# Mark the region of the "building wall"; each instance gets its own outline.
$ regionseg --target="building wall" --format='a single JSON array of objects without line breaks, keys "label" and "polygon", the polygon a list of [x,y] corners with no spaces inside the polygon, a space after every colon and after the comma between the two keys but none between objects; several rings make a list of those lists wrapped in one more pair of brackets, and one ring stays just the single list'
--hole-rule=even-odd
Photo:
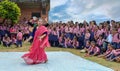
[{"label": "building wall", "polygon": [[20,19],[24,18],[24,17],[28,19],[30,19],[32,17],[32,13],[37,12],[41,13],[40,12],[42,11],[38,8],[33,8],[35,9],[30,8],[32,9],[26,8],[25,9],[21,9],[21,15]]},{"label": "building wall", "polygon": [[46,15],[42,14],[42,9],[38,8],[22,8],[21,11],[21,15],[20,19],[26,18],[29,19],[32,17],[32,13],[40,13],[40,17],[42,18],[46,18],[47,17],[48,19],[48,12],[50,11],[46,10],[46,14],[44,14]]}]

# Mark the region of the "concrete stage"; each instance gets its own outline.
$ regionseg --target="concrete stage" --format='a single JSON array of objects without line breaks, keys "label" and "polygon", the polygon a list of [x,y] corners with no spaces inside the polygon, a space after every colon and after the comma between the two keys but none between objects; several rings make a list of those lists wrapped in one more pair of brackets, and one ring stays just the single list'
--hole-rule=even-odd
[{"label": "concrete stage", "polygon": [[47,52],[48,57],[49,61],[45,64],[29,65],[25,64],[23,59],[20,57],[25,53],[23,52],[0,52],[0,71],[115,71],[111,69],[98,64],[84,59],[71,53],[67,52]]}]

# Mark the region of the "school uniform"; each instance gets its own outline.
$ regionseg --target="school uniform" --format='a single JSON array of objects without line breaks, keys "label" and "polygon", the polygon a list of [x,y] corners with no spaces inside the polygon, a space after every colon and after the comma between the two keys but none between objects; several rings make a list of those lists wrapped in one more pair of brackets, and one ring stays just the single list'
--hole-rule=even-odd
[{"label": "school uniform", "polygon": [[23,36],[22,32],[19,32],[17,35],[17,48],[20,44],[20,47],[22,47],[22,42]]},{"label": "school uniform", "polygon": [[115,35],[114,33],[112,40],[112,44],[115,48],[116,49],[120,48],[119,43],[120,45],[120,39],[118,37],[118,33],[116,33]]},{"label": "school uniform", "polygon": [[95,53],[98,53],[95,55],[99,55],[100,53],[100,51],[99,47],[95,46],[94,48],[92,47],[90,47],[89,51],[91,56],[92,55]]}]

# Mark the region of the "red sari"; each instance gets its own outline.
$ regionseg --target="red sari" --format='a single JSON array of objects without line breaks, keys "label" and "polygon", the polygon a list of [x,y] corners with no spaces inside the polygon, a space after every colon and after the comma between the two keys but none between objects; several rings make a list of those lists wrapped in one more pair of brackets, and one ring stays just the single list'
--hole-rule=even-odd
[{"label": "red sari", "polygon": [[29,53],[23,55],[22,57],[27,64],[34,64],[43,63],[47,60],[47,56],[44,50],[45,50],[45,47],[49,47],[50,46],[48,40],[48,33],[47,36],[46,36],[41,40],[39,40],[39,38],[42,34],[43,36],[43,33],[48,32],[47,28],[43,26],[41,26],[36,30],[33,42],[31,47]]}]

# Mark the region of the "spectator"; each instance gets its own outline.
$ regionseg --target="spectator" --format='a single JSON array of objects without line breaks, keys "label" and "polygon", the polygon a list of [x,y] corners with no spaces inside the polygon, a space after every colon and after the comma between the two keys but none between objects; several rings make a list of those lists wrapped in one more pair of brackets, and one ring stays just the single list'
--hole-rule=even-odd
[{"label": "spectator", "polygon": [[12,43],[12,41],[8,35],[6,33],[5,36],[3,38],[3,46],[8,47],[10,47]]},{"label": "spectator", "polygon": [[22,43],[23,35],[21,31],[20,29],[17,35],[17,47],[22,47]]},{"label": "spectator", "polygon": [[113,29],[112,32],[113,37],[112,40],[112,45],[114,45],[115,49],[116,49],[120,48],[119,43],[120,43],[119,34],[116,29]]},{"label": "spectator", "polygon": [[90,48],[89,48],[87,53],[86,56],[91,56],[89,55],[96,56],[100,54],[100,50],[96,45],[94,41],[92,41],[91,44]]}]

